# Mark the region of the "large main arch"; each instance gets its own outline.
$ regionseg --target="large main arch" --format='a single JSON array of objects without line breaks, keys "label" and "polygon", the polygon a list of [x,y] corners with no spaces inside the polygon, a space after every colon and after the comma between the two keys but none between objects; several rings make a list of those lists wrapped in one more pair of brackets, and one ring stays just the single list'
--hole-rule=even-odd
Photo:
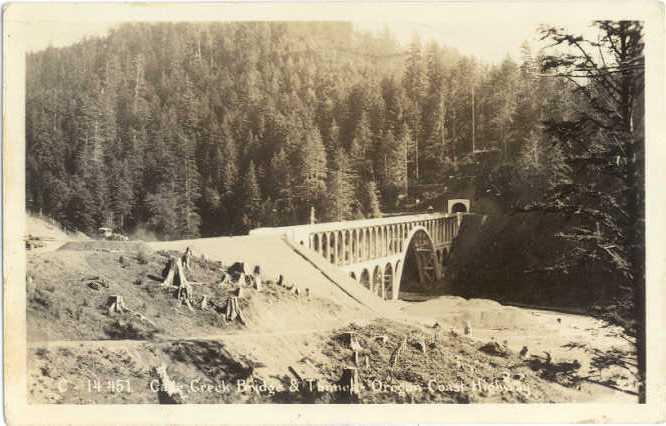
[{"label": "large main arch", "polygon": [[432,258],[432,264],[434,268],[435,279],[439,279],[441,275],[441,267],[437,258],[435,245],[431,236],[426,227],[418,225],[410,229],[406,237],[403,241],[402,248],[399,259],[396,263],[394,278],[392,297],[393,299],[397,299],[400,291],[400,285],[404,271],[404,267],[406,258],[413,239],[414,239],[417,234],[421,233],[424,235],[430,250]]}]

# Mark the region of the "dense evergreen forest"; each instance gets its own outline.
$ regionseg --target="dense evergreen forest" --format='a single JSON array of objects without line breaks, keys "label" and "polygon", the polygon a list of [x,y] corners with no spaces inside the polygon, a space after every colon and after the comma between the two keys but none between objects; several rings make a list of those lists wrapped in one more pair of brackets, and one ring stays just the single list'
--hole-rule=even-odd
[{"label": "dense evergreen forest", "polygon": [[33,53],[27,57],[27,209],[51,215],[69,228],[90,232],[105,224],[129,232],[142,227],[165,239],[243,233],[252,227],[307,223],[313,206],[319,221],[377,216],[396,209],[409,184],[445,183],[479,162],[474,153],[495,152],[480,180],[504,170],[519,170],[519,184],[503,195],[506,204],[542,192],[563,169],[561,149],[548,143],[541,122],[565,117],[575,96],[566,80],[539,78],[539,61],[525,44],[520,64],[507,57],[500,65],[487,65],[433,42],[422,44],[416,36],[409,46],[399,46],[388,30],[380,34],[360,33],[347,23],[246,23],[200,24],[127,24],[114,29],[107,37],[86,39],[72,46]]}]

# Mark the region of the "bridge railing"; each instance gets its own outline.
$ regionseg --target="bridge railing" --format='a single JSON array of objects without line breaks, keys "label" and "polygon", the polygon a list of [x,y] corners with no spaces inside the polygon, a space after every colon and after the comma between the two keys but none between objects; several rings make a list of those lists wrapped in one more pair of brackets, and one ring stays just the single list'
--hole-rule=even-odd
[{"label": "bridge railing", "polygon": [[431,213],[424,214],[397,216],[382,218],[300,225],[272,228],[261,228],[250,231],[250,235],[282,235],[294,243],[311,249],[338,265],[353,263],[355,259],[366,259],[383,257],[399,253],[404,249],[408,232],[415,226],[422,226],[426,231],[436,246],[440,247],[450,243],[455,236],[462,220],[463,213],[450,214],[446,213]]},{"label": "bridge railing", "polygon": [[257,228],[250,231],[250,235],[290,235],[299,234],[303,232],[310,233],[315,233],[356,228],[362,228],[424,221],[458,216],[457,214],[441,213],[430,213],[414,215],[394,216],[382,218],[364,219],[333,222],[327,222],[312,224],[295,225],[283,227],[271,227]]}]

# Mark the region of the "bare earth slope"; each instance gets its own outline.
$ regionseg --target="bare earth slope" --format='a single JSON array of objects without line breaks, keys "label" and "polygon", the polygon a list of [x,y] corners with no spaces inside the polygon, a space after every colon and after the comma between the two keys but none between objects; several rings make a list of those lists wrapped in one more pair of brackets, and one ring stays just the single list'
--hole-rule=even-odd
[{"label": "bare earth slope", "polygon": [[[307,254],[276,237],[237,237],[143,244],[139,242],[108,244],[93,241],[66,245],[57,251],[28,252],[28,285],[29,392],[34,403],[167,403],[155,369],[162,364],[181,390],[183,403],[271,402],[550,402],[595,400],[632,401],[633,394],[613,390],[613,386],[626,387],[617,376],[592,377],[605,386],[590,385],[590,359],[580,348],[571,353],[555,349],[570,339],[606,349],[613,345],[599,346],[593,335],[597,330],[580,329],[576,335],[570,327],[593,326],[585,320],[562,319],[568,331],[559,338],[552,318],[537,318],[528,309],[508,308],[489,301],[442,298],[420,303],[387,303],[366,297],[362,288],[326,264],[307,259]],[[193,308],[180,304],[173,289],[161,286],[163,269],[170,256],[179,254],[189,246],[195,253],[188,279],[192,282]],[[262,266],[265,282],[261,291],[240,283],[220,285],[221,271],[237,261]],[[238,303],[246,321],[226,321],[225,305],[242,288]],[[346,392],[340,379],[345,368],[357,369],[356,393]],[[116,313],[108,311],[109,296],[122,296],[130,312]],[[517,352],[523,343],[530,347],[530,354],[522,358]],[[465,321],[473,323],[471,335],[462,334]],[[285,286],[276,285],[276,274],[284,274]],[[356,335],[356,343],[351,346],[344,336]],[[205,309],[198,303],[205,295],[207,301]],[[552,353],[552,361],[546,358],[544,350]]]}]

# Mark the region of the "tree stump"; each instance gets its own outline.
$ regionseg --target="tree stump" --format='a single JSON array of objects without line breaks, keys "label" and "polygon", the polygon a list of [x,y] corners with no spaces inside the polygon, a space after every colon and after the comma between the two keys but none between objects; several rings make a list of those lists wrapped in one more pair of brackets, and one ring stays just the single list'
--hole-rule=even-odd
[{"label": "tree stump", "polygon": [[184,402],[181,392],[176,383],[168,376],[165,363],[160,365],[161,366],[154,368],[159,381],[158,398],[161,404],[183,404]]},{"label": "tree stump", "polygon": [[165,287],[170,286],[180,286],[187,283],[187,279],[184,272],[183,264],[181,259],[175,257],[171,257],[168,264],[168,269],[164,280],[161,285]]},{"label": "tree stump", "polygon": [[283,286],[284,282],[284,278],[282,274],[279,274],[276,280],[277,285],[279,286]]},{"label": "tree stump", "polygon": [[207,310],[208,306],[207,296],[205,295],[203,295],[200,304],[200,309],[203,310]]},{"label": "tree stump", "polygon": [[124,303],[122,296],[118,295],[110,295],[107,302],[108,310],[108,314],[118,313],[122,313],[128,310]]},{"label": "tree stump", "polygon": [[350,349],[354,351],[358,351],[362,350],[362,348],[359,342],[358,342],[356,334],[352,332],[346,332],[342,334],[343,343]]},{"label": "tree stump", "polygon": [[238,302],[238,298],[231,296],[227,301],[225,309],[225,321],[233,321],[237,319],[244,325],[248,324],[239,306]]},{"label": "tree stump", "polygon": [[348,394],[350,397],[354,398],[358,396],[358,388],[359,384],[358,377],[358,372],[356,368],[344,368],[341,376],[340,383],[343,392]]},{"label": "tree stump", "polygon": [[471,335],[472,333],[472,329],[470,321],[466,321],[465,323],[464,330],[464,334],[467,335]]},{"label": "tree stump", "polygon": [[396,349],[395,349],[390,358],[390,365],[393,369],[397,366],[399,359],[400,356],[406,346],[407,339],[406,338],[401,341],[401,342]]},{"label": "tree stump", "polygon": [[253,278],[253,283],[254,287],[257,291],[261,291],[262,289],[263,284],[262,277],[261,268],[258,264],[254,268],[252,276]]},{"label": "tree stump", "polygon": [[378,335],[380,336],[375,336],[375,341],[376,341],[382,344],[387,344],[389,340],[387,336],[385,335]]},{"label": "tree stump", "polygon": [[223,271],[222,272],[222,278],[220,282],[219,283],[220,286],[224,286],[231,283],[229,274]]},{"label": "tree stump", "polygon": [[305,296],[308,297],[310,296],[310,290],[311,289],[307,288],[305,290]]},{"label": "tree stump", "polygon": [[426,352],[426,345],[424,341],[422,340],[418,340],[415,342],[415,346],[421,353],[425,354]]},{"label": "tree stump", "polygon": [[191,296],[189,291],[189,287],[185,288],[186,287],[180,287],[179,290],[180,291],[182,296],[179,297],[180,303],[186,305],[190,311],[194,311],[194,309],[192,305]]},{"label": "tree stump", "polygon": [[184,267],[189,271],[191,271],[191,263],[193,255],[191,250],[190,247],[187,247],[184,253],[181,258],[181,261]]}]

